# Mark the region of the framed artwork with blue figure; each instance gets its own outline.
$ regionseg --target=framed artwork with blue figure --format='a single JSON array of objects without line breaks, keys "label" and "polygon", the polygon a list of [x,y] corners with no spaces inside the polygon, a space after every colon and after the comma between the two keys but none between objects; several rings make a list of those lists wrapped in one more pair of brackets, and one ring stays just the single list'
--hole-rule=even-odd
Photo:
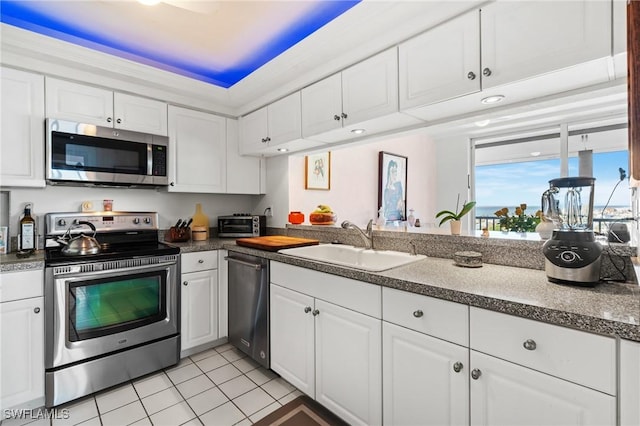
[{"label": "framed artwork with blue figure", "polygon": [[382,206],[384,217],[387,222],[402,221],[406,220],[407,163],[408,163],[407,157],[381,151],[379,154],[379,170],[378,209]]}]

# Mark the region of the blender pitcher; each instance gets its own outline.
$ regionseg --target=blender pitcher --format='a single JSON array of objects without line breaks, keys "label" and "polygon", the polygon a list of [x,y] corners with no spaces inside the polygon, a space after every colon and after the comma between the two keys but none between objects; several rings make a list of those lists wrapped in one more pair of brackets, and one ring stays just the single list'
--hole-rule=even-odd
[{"label": "blender pitcher", "polygon": [[[543,214],[547,214],[546,208],[550,213],[550,218],[557,223],[558,229],[572,231],[582,231],[591,230],[593,225],[593,214],[594,188],[595,178],[589,177],[568,177],[549,180],[550,188],[545,194],[549,193],[547,198],[548,208],[545,205],[545,197],[543,193]],[[561,201],[564,205],[559,205]]]}]

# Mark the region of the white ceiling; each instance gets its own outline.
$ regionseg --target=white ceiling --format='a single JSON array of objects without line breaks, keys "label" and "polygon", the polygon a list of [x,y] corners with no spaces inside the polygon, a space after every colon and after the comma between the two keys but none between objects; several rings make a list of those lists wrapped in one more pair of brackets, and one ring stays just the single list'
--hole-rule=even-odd
[{"label": "white ceiling", "polygon": [[[243,114],[322,78],[485,2],[476,0],[464,1],[388,1],[364,0],[257,69],[227,89],[193,78],[179,76],[158,67],[151,60],[141,65],[135,54],[124,60],[115,56],[105,59],[98,46],[86,43],[87,47],[69,46],[70,42],[42,36],[8,25],[2,24],[3,62],[11,62],[14,55],[31,58],[32,64],[53,62],[81,72],[98,72],[105,78],[124,79],[133,83],[156,87],[166,86],[169,81],[179,81],[183,93],[207,101],[211,107],[233,115]],[[243,1],[196,1],[170,0],[153,7],[143,6],[133,0],[115,1],[94,0],[72,1],[53,0],[29,2],[41,9],[65,18],[65,24],[80,31],[99,28],[120,42],[161,55],[163,51],[179,52],[183,63],[199,63],[206,69],[221,69],[271,49],[266,40],[271,40],[285,28],[310,17],[318,0],[278,1],[265,0]],[[47,73],[65,73],[49,66]]]}]

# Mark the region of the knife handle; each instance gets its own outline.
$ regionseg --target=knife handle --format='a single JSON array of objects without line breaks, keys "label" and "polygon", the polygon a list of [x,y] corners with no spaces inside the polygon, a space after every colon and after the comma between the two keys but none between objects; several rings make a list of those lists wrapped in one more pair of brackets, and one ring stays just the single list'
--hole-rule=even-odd
[{"label": "knife handle", "polygon": [[179,228],[182,222],[182,219],[178,219],[178,220],[175,225],[175,228]]}]

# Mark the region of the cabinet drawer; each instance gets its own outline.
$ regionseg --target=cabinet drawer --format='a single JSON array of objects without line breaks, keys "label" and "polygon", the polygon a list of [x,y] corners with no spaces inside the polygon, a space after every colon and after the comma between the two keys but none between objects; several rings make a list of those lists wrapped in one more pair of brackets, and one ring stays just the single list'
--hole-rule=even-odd
[{"label": "cabinet drawer", "polygon": [[5,272],[0,275],[0,302],[5,302],[34,297],[38,297],[43,295],[43,290],[44,274],[43,270],[30,270],[28,271]]},{"label": "cabinet drawer", "polygon": [[382,295],[380,286],[295,266],[272,261],[270,273],[271,282],[280,286],[309,295],[376,318],[381,318],[381,299]]},{"label": "cabinet drawer", "polygon": [[616,346],[615,339],[545,323],[473,307],[470,310],[470,344],[471,348],[521,365],[595,389],[616,396]]},{"label": "cabinet drawer", "polygon": [[443,339],[467,347],[469,340],[468,321],[469,317],[468,306],[461,304],[390,288],[382,288],[382,300],[383,320],[403,326],[419,332]]},{"label": "cabinet drawer", "polygon": [[204,270],[217,269],[218,265],[218,260],[217,251],[213,250],[214,251],[204,251],[181,254],[181,273],[195,272]]}]

